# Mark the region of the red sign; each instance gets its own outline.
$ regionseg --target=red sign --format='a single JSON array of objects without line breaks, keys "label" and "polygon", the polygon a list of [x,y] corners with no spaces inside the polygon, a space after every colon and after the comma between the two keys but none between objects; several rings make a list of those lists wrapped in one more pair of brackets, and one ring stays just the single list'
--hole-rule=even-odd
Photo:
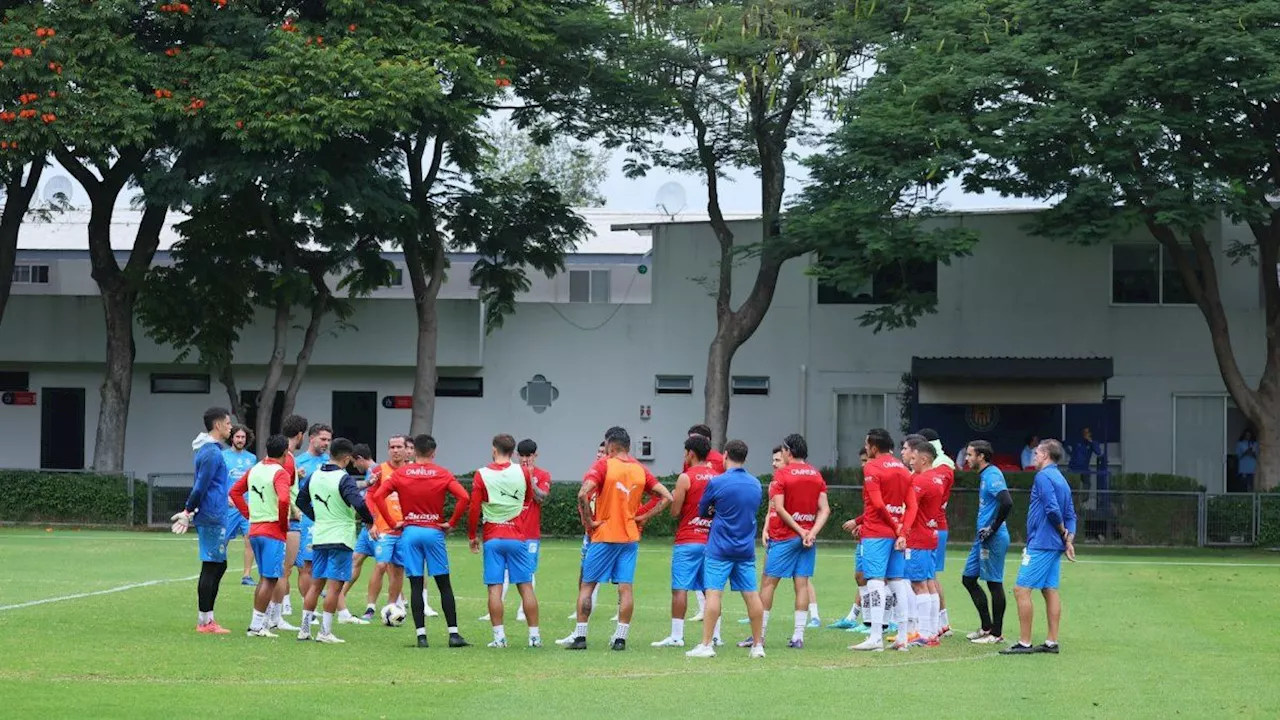
[{"label": "red sign", "polygon": [[413,405],[412,396],[383,396],[382,401],[383,407],[387,409],[412,409]]},{"label": "red sign", "polygon": [[25,391],[8,391],[0,394],[0,401],[5,405],[28,406],[36,406],[36,393]]}]

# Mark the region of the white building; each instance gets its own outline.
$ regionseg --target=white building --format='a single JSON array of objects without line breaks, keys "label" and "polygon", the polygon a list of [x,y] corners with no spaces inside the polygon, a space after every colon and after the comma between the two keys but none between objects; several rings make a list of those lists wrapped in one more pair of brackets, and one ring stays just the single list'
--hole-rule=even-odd
[{"label": "white building", "polygon": [[[956,214],[943,221],[980,227],[984,238],[972,257],[907,274],[924,289],[937,289],[940,310],[913,329],[873,334],[857,318],[883,291],[887,276],[856,298],[829,291],[804,273],[809,258],[786,263],[772,308],[760,329],[735,357],[730,434],[750,443],[754,469],[766,469],[768,450],[790,431],[807,435],[815,465],[852,465],[867,428],[882,425],[900,437],[902,376],[915,370],[919,405],[909,403],[908,418],[938,428],[948,449],[978,436],[993,439],[999,452],[1017,456],[1024,433],[1075,438],[1084,424],[1107,441],[1113,470],[1192,474],[1214,491],[1225,488],[1229,454],[1245,422],[1226,397],[1201,314],[1180,295],[1176,275],[1149,240],[1082,247],[1030,237],[1021,229],[1029,217],[1021,211]],[[560,479],[577,479],[590,461],[604,429],[617,423],[652,441],[651,468],[660,475],[678,469],[685,429],[702,418],[706,352],[714,330],[714,306],[703,278],[714,276],[718,250],[706,220],[670,222],[662,215],[583,211],[596,236],[567,261],[567,272],[549,280],[539,275],[503,328],[485,337],[474,289],[467,282],[468,257],[459,255],[441,294],[440,385],[435,424],[442,464],[460,471],[487,461],[489,438],[498,431],[538,440],[543,465]],[[91,459],[104,351],[104,325],[85,249],[84,213],[23,225],[12,301],[0,327],[0,390],[34,391],[36,406],[0,405],[0,467],[84,467]],[[311,420],[330,422],[339,434],[383,448],[388,434],[408,431],[409,410],[385,408],[383,399],[411,393],[415,318],[408,287],[389,287],[355,302],[354,330],[319,341],[296,410]],[[175,364],[176,350],[154,345],[140,327],[125,467],[139,473],[190,471],[190,445],[205,407],[226,404],[225,392],[201,367]],[[1257,269],[1229,263],[1223,251],[1232,236],[1246,231],[1225,223],[1210,232],[1240,361],[1251,383],[1263,367],[1264,323]],[[271,348],[266,314],[236,349],[239,388],[256,388]],[[125,257],[138,215],[121,210],[112,229]],[[737,295],[746,294],[755,270],[748,261],[735,270]],[[757,223],[736,217],[733,228],[746,242],[759,235]],[[288,357],[297,352],[301,329],[292,336]],[[175,238],[166,233],[157,262]]]}]

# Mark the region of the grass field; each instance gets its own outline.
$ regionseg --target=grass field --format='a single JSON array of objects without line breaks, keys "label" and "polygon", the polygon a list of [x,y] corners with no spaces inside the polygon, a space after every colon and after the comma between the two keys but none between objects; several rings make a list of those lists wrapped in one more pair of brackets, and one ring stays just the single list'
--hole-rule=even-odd
[{"label": "grass field", "polygon": [[[220,623],[237,631],[225,637],[195,634],[195,536],[32,529],[0,529],[0,717],[165,717],[194,714],[242,717],[269,712],[327,717],[405,717],[482,712],[509,717],[651,717],[709,714],[719,717],[896,717],[1146,717],[1199,716],[1280,717],[1280,652],[1273,640],[1280,621],[1280,556],[1263,552],[1082,551],[1080,563],[1064,567],[1062,655],[1007,658],[959,637],[976,625],[976,614],[958,579],[963,553],[953,547],[944,581],[957,634],[939,648],[857,656],[845,648],[858,636],[836,630],[810,630],[802,652],[785,648],[792,595],[788,587],[777,596],[778,620],[764,661],[748,661],[744,650],[726,648],[713,660],[689,660],[680,651],[649,648],[669,631],[669,545],[657,540],[642,544],[630,650],[617,654],[606,649],[616,597],[605,587],[587,653],[566,652],[549,642],[568,633],[581,546],[573,541],[545,542],[538,582],[545,649],[524,648],[525,628],[514,622],[515,592],[508,599],[509,650],[483,648],[491,638],[488,624],[475,619],[485,612],[479,562],[456,537],[450,547],[462,632],[475,646],[451,651],[444,646],[443,618],[428,622],[433,648],[412,650],[413,629],[340,626],[341,646],[246,638],[251,589],[239,586],[239,540],[216,609]],[[822,547],[815,579],[825,623],[844,615],[853,594],[848,547]],[[742,601],[727,599],[726,641],[741,639]],[[1005,635],[1016,635],[1016,612],[1010,596]],[[1043,607],[1037,602],[1036,641],[1044,638]],[[1017,554],[1011,551],[1008,579],[1011,588]],[[687,639],[701,631],[701,623],[689,623]],[[302,606],[295,594],[295,622]]]}]

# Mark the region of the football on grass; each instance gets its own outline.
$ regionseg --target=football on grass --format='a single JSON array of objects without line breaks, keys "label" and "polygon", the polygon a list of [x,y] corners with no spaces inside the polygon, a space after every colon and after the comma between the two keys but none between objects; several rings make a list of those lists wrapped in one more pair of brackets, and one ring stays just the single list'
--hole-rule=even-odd
[{"label": "football on grass", "polygon": [[383,624],[389,627],[397,627],[401,625],[406,617],[406,613],[403,608],[395,604],[388,604],[381,611],[381,616]]}]

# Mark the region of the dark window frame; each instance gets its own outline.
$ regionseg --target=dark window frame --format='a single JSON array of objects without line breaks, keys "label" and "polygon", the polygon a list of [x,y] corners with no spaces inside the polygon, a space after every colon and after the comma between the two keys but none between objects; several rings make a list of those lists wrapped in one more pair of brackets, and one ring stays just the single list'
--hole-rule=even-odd
[{"label": "dark window frame", "polygon": [[[169,394],[194,395],[211,394],[212,385],[210,374],[192,373],[151,373],[150,378],[150,394]],[[157,384],[166,381],[203,381],[203,390],[189,390],[159,389]]]},{"label": "dark window frame", "polygon": [[484,377],[456,376],[441,376],[437,378],[434,397],[477,398],[482,398],[484,394]]}]

